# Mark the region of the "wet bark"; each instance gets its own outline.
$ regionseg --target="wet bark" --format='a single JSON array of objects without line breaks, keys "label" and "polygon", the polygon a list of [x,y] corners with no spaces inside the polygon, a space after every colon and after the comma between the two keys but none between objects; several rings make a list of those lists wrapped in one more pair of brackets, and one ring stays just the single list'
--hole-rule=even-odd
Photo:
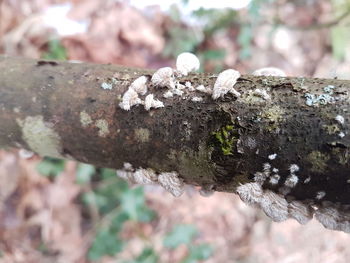
[{"label": "wet bark", "polygon": [[[78,64],[65,62],[42,61],[20,58],[0,57],[0,147],[20,147],[35,151],[39,154],[73,159],[103,167],[121,168],[124,162],[129,162],[135,167],[152,168],[158,172],[177,171],[186,183],[192,184],[219,191],[235,192],[237,185],[253,181],[257,173],[278,173],[280,179],[276,185],[265,181],[263,187],[277,192],[283,188],[290,173],[291,165],[296,164],[300,169],[295,174],[299,181],[287,194],[294,199],[321,202],[316,196],[322,190],[325,194],[322,200],[345,205],[350,204],[350,136],[349,132],[350,114],[350,81],[331,79],[294,78],[242,76],[234,87],[242,95],[238,98],[228,94],[223,98],[213,100],[210,95],[197,91],[186,91],[183,95],[165,99],[163,95],[167,89],[148,85],[148,94],[153,93],[166,107],[146,111],[142,105],[133,106],[129,112],[118,107],[121,97],[133,80],[142,75],[151,77],[152,71],[126,68],[109,65]],[[191,82],[194,87],[201,85],[213,87],[217,75],[207,74],[191,74],[186,77],[179,78],[180,83]],[[259,95],[257,89],[266,91],[270,98]],[[204,98],[202,102],[194,102],[190,99],[195,96]],[[266,170],[266,162],[271,167]]]}]

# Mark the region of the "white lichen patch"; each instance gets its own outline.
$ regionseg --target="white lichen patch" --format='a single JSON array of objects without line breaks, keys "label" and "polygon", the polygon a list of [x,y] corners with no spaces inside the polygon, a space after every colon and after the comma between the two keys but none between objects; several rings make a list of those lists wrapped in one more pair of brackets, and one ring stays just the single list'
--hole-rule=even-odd
[{"label": "white lichen patch", "polygon": [[151,82],[156,86],[163,87],[167,87],[173,89],[175,88],[174,72],[172,68],[168,67],[164,67],[159,69],[152,75]]},{"label": "white lichen patch", "polygon": [[83,128],[84,126],[84,128],[88,126],[93,122],[91,117],[90,116],[86,111],[82,111],[81,113],[80,111],[80,122],[82,126]]},{"label": "white lichen patch", "polygon": [[269,160],[273,160],[276,159],[277,155],[276,153],[269,155],[268,158]]},{"label": "white lichen patch", "polygon": [[255,89],[256,90],[252,91],[252,95],[260,97],[265,100],[270,100],[271,98],[271,97],[267,92],[265,89],[257,89],[259,88]]},{"label": "white lichen patch", "polygon": [[310,221],[313,217],[313,212],[314,214],[313,208],[308,205],[302,203],[302,202],[297,201],[293,201],[288,204],[288,212],[291,218],[293,218],[299,222],[299,223],[304,225],[305,224]]},{"label": "white lichen patch", "polygon": [[139,128],[134,130],[135,137],[138,142],[144,143],[149,142],[150,138],[150,131],[148,129],[144,128]]},{"label": "white lichen patch", "polygon": [[319,200],[323,199],[326,195],[327,194],[323,191],[318,191],[320,192],[317,192],[315,197],[318,201]]},{"label": "white lichen patch", "polygon": [[304,180],[304,184],[306,184],[310,182],[311,181],[311,177],[308,177]]},{"label": "white lichen patch", "polygon": [[108,122],[104,119],[98,119],[95,124],[95,126],[99,129],[98,134],[101,137],[106,137],[109,133],[109,129]]},{"label": "white lichen patch", "polygon": [[113,86],[113,84],[111,83],[104,82],[101,84],[101,88],[105,90],[112,90]]},{"label": "white lichen patch", "polygon": [[56,133],[52,127],[52,123],[44,122],[43,116],[39,115],[35,116],[29,116],[22,120],[18,119],[16,120],[18,124],[22,130],[22,138],[27,144],[31,150],[37,153],[42,156],[48,156],[52,157],[63,158],[61,154],[62,150],[61,139],[57,132]]},{"label": "white lichen patch", "polygon": [[196,97],[192,97],[191,100],[191,101],[196,102],[201,102],[204,100],[202,99],[204,98],[200,97],[194,96]]},{"label": "white lichen patch", "polygon": [[299,178],[294,174],[289,175],[286,179],[285,184],[285,186],[292,188],[296,186],[299,180]]},{"label": "white lichen patch", "polygon": [[219,99],[217,98],[222,97],[226,94],[230,92],[231,93],[236,97],[240,97],[241,94],[234,89],[233,87],[236,83],[240,76],[241,76],[239,72],[233,69],[227,69],[219,74],[216,81],[214,85],[212,96],[213,99]]},{"label": "white lichen patch", "polygon": [[148,111],[152,108],[159,108],[164,107],[163,101],[162,103],[160,100],[154,99],[154,95],[152,94],[150,94],[146,96],[144,104],[145,109]]},{"label": "white lichen patch", "polygon": [[187,76],[189,72],[197,71],[200,67],[200,62],[196,55],[193,54],[188,52],[183,52],[185,53],[181,53],[177,58],[176,63],[176,68],[178,72],[182,75]]},{"label": "white lichen patch", "polygon": [[345,120],[343,116],[339,115],[338,114],[335,118],[335,120],[341,124],[342,126],[345,122]]},{"label": "white lichen patch", "polygon": [[200,92],[202,92],[208,94],[212,94],[212,89],[208,87],[206,87],[203,85],[198,85],[200,86],[196,87],[196,90]]},{"label": "white lichen patch", "polygon": [[141,95],[145,95],[147,92],[147,84],[148,78],[145,76],[141,76],[136,79],[131,83],[130,88],[134,89],[137,93]]},{"label": "white lichen patch", "polygon": [[182,179],[180,178],[178,173],[176,172],[166,172],[158,175],[158,181],[161,186],[166,190],[172,194],[173,196],[178,197],[182,195],[184,191],[184,184]]},{"label": "white lichen patch", "polygon": [[273,76],[286,77],[286,73],[282,70],[278,68],[274,67],[265,67],[254,71],[252,74],[252,75],[259,76]]},{"label": "white lichen patch", "polygon": [[341,138],[345,137],[345,133],[343,132],[341,132],[337,135]]},{"label": "white lichen patch", "polygon": [[122,98],[122,102],[119,104],[120,108],[121,108],[128,111],[130,110],[132,106],[137,105],[142,103],[141,99],[139,98],[138,94],[134,89],[130,88],[124,93],[124,94]]}]

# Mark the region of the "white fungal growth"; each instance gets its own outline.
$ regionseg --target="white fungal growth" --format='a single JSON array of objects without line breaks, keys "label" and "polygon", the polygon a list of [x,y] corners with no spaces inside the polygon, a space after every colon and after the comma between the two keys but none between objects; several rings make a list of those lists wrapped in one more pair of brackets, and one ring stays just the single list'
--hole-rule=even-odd
[{"label": "white fungal growth", "polygon": [[172,94],[174,93],[169,90],[163,94],[164,99],[165,98],[169,98],[173,97],[174,94]]},{"label": "white fungal growth", "polygon": [[299,167],[297,164],[292,164],[289,168],[289,169],[292,174],[299,171],[300,168]]},{"label": "white fungal growth", "polygon": [[172,92],[173,94],[178,96],[182,96],[184,92],[179,88],[176,88],[172,90]]},{"label": "white fungal growth", "polygon": [[133,174],[133,179],[135,183],[143,185],[152,184],[156,184],[157,182],[157,176],[155,172],[151,169],[150,168],[146,169],[140,168],[141,169],[137,169]]},{"label": "white fungal growth", "polygon": [[212,90],[208,87],[206,87],[203,85],[198,85],[200,86],[196,87],[196,90],[204,93],[211,94],[212,94]]},{"label": "white fungal growth", "polygon": [[185,83],[185,87],[190,91],[194,91],[195,90],[194,87],[193,87],[191,82],[190,81],[186,81]]},{"label": "white fungal growth", "polygon": [[290,217],[295,219],[296,220],[301,224],[303,224],[303,225],[310,221],[313,217],[313,209],[308,205],[301,203],[303,202],[297,201],[293,201],[288,204],[288,212]]},{"label": "white fungal growth", "polygon": [[233,94],[235,96],[239,98],[241,94],[234,89],[233,87],[236,83],[239,77],[241,76],[239,72],[235,70],[231,69],[227,69],[219,74],[216,81],[214,85],[212,96],[213,99],[217,99],[220,97],[222,97],[229,92]]},{"label": "white fungal growth", "polygon": [[134,89],[137,93],[141,95],[145,95],[147,92],[147,84],[148,78],[145,76],[141,76],[134,80],[130,86],[130,88]]},{"label": "white fungal growth", "polygon": [[345,137],[345,133],[343,132],[341,132],[337,135],[341,138]]},{"label": "white fungal growth", "polygon": [[318,191],[315,198],[318,200],[319,200],[323,199],[326,195],[327,194],[323,191],[319,191],[319,193]]},{"label": "white fungal growth", "polygon": [[237,193],[243,202],[247,203],[249,205],[254,205],[259,204],[263,195],[263,190],[260,184],[255,182],[256,183],[248,183],[238,186],[236,192],[237,190]]},{"label": "white fungal growth", "polygon": [[336,121],[343,125],[345,122],[345,120],[343,116],[339,115],[338,114],[335,118]]},{"label": "white fungal growth", "polygon": [[299,178],[294,174],[290,174],[292,175],[288,176],[285,182],[285,186],[292,188],[295,187],[299,180]]},{"label": "white fungal growth", "polygon": [[174,73],[173,69],[169,67],[164,67],[159,69],[152,75],[151,82],[156,86],[172,88],[172,89],[175,88]]},{"label": "white fungal growth", "polygon": [[29,159],[34,156],[35,153],[31,151],[29,151],[25,149],[20,149],[18,153],[19,153],[19,157],[22,159]]},{"label": "white fungal growth", "polygon": [[122,102],[119,104],[120,108],[121,108],[128,111],[130,110],[132,106],[137,105],[142,103],[141,99],[138,97],[138,93],[132,88],[129,88],[124,94],[122,98]]},{"label": "white fungal growth", "polygon": [[306,184],[310,182],[311,181],[311,177],[308,177],[304,180],[304,184]]},{"label": "white fungal growth", "polygon": [[279,169],[275,168],[274,168],[271,170],[275,173],[278,173],[279,171]]},{"label": "white fungal growth", "polygon": [[203,98],[201,97],[194,96],[196,97],[192,97],[191,101],[196,102],[202,102],[203,100]]},{"label": "white fungal growth", "polygon": [[273,221],[278,222],[284,221],[288,219],[288,203],[285,198],[281,197],[281,196],[269,190],[265,190],[264,194],[260,202],[260,205],[263,210],[267,216],[269,216]]},{"label": "white fungal growth", "polygon": [[322,207],[315,212],[315,217],[325,228],[333,230],[337,230],[342,231],[348,233],[350,233],[350,215],[349,211],[342,211],[336,208],[332,207]]},{"label": "white fungal growth", "polygon": [[193,54],[188,52],[183,52],[185,53],[181,53],[177,58],[176,63],[176,68],[179,73],[185,76],[187,76],[189,72],[197,71],[200,67],[200,62],[196,55]]},{"label": "white fungal growth", "polygon": [[271,176],[269,180],[269,183],[273,185],[277,185],[280,179],[280,176],[277,174],[275,174]]},{"label": "white fungal growth", "polygon": [[153,94],[150,94],[146,96],[144,105],[146,110],[148,111],[152,108],[159,108],[164,107],[164,106],[163,102],[160,101],[156,99],[155,100]]},{"label": "white fungal growth", "polygon": [[265,100],[270,100],[271,98],[271,97],[267,92],[267,91],[263,89],[257,89],[259,88],[255,89],[252,93],[254,94],[252,95],[258,96],[264,99]]},{"label": "white fungal growth", "polygon": [[286,77],[286,73],[282,70],[278,68],[274,67],[265,67],[254,71],[252,74],[252,75],[259,76],[273,76]]},{"label": "white fungal growth", "polygon": [[166,190],[172,194],[173,196],[178,197],[182,195],[184,191],[184,184],[182,180],[179,176],[177,172],[167,172],[159,174],[158,179],[159,184]]},{"label": "white fungal growth", "polygon": [[264,163],[263,166],[263,172],[256,172],[254,175],[254,180],[257,182],[261,185],[265,182],[266,179],[270,176],[271,172],[271,165],[268,163]]},{"label": "white fungal growth", "polygon": [[273,160],[277,157],[277,154],[275,153],[270,155],[269,154],[268,159]]}]

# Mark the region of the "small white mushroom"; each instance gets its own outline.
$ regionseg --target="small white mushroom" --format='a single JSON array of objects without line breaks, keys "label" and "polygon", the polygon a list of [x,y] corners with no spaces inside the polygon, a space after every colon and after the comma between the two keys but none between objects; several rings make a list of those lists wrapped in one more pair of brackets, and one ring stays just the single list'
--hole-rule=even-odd
[{"label": "small white mushroom", "polygon": [[260,184],[255,182],[253,183],[248,183],[238,186],[236,191],[239,196],[241,200],[249,205],[254,205],[259,204],[263,195],[263,190]]},{"label": "small white mushroom", "polygon": [[337,208],[331,207],[322,207],[315,211],[315,217],[325,228],[333,230],[338,230],[343,231],[347,233],[350,233],[350,216],[349,211],[341,211]]},{"label": "small white mushroom", "polygon": [[290,218],[294,218],[296,220],[301,224],[305,224],[313,218],[313,208],[308,205],[301,203],[303,202],[297,201],[293,201],[288,204],[288,208],[289,216]]},{"label": "small white mushroom", "polygon": [[271,98],[271,97],[267,92],[266,90],[262,89],[255,89],[252,93],[254,94],[252,95],[258,96],[264,99],[265,100],[270,100]]},{"label": "small white mushroom", "polygon": [[158,179],[159,184],[166,190],[172,194],[173,196],[178,197],[182,195],[184,191],[184,184],[182,180],[179,176],[177,172],[167,172],[159,174]]},{"label": "small white mushroom", "polygon": [[151,184],[156,184],[157,182],[157,176],[155,172],[151,169],[146,169],[140,168],[135,171],[132,176],[133,176],[133,180],[135,183],[144,185]]},{"label": "small white mushroom", "polygon": [[338,114],[335,118],[335,120],[341,124],[344,124],[345,120],[343,116],[339,115]]},{"label": "small white mushroom", "polygon": [[268,159],[273,160],[277,157],[277,154],[275,153],[270,155],[269,154]]},{"label": "small white mushroom", "polygon": [[173,92],[172,92],[169,90],[163,94],[164,99],[165,98],[168,98],[173,97]]},{"label": "small white mushroom", "polygon": [[236,83],[239,77],[241,76],[239,72],[233,69],[227,69],[219,74],[216,81],[214,85],[212,97],[213,99],[217,99],[220,97],[222,97],[229,92],[233,94],[235,96],[239,98],[241,94],[234,89],[233,87]]},{"label": "small white mushroom", "polygon": [[316,197],[314,197],[318,200],[319,200],[323,199],[326,195],[326,193],[324,191],[320,191],[316,193]]},{"label": "small white mushroom", "polygon": [[252,74],[252,75],[259,76],[273,76],[286,77],[286,73],[282,70],[278,68],[274,67],[265,67],[254,71]]},{"label": "small white mushroom", "polygon": [[299,171],[300,168],[299,167],[297,164],[292,164],[289,168],[289,169],[292,174]]},{"label": "small white mushroom", "polygon": [[133,89],[139,94],[141,95],[145,95],[147,92],[147,82],[148,80],[146,76],[141,76],[134,80],[130,86]]},{"label": "small white mushroom", "polygon": [[290,174],[292,175],[288,176],[285,182],[285,184],[286,186],[291,188],[295,187],[299,180],[299,178],[294,174]]},{"label": "small white mushroom", "polygon": [[212,94],[212,90],[208,87],[206,87],[203,85],[198,85],[200,86],[196,87],[196,90],[204,93],[211,94]]},{"label": "small white mushroom", "polygon": [[260,205],[263,210],[267,216],[269,216],[273,221],[278,222],[284,221],[288,219],[288,203],[285,198],[284,198],[280,195],[273,192],[267,189],[264,193],[262,198],[260,202]]},{"label": "small white mushroom", "polygon": [[273,185],[279,184],[278,183],[280,179],[280,176],[277,174],[275,174],[271,176],[269,180],[269,183]]},{"label": "small white mushroom", "polygon": [[185,53],[181,53],[177,58],[176,63],[176,68],[179,73],[185,76],[189,74],[188,73],[195,71],[197,71],[200,67],[200,62],[196,55],[193,54],[188,52],[183,52]]},{"label": "small white mushroom", "polygon": [[152,108],[159,108],[164,107],[164,106],[163,102],[160,101],[156,99],[154,99],[154,95],[152,94],[150,94],[146,96],[144,105],[146,110],[148,111]]},{"label": "small white mushroom", "polygon": [[124,94],[122,98],[122,102],[119,104],[120,108],[121,108],[128,111],[130,110],[132,106],[139,104],[141,104],[142,101],[141,100],[138,96],[138,94],[134,89],[130,88],[124,93]]},{"label": "small white mushroom", "polygon": [[173,69],[169,67],[164,67],[159,69],[152,75],[151,82],[156,86],[172,88],[175,88],[174,73]]}]

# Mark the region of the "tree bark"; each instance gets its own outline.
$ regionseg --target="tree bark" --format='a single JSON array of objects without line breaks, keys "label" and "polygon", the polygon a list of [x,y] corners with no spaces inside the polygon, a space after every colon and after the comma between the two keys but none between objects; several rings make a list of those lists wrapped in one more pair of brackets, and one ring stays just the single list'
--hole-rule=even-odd
[{"label": "tree bark", "polygon": [[[177,171],[186,183],[218,191],[235,192],[238,185],[256,181],[259,175],[269,177],[274,173],[281,177],[275,184],[265,179],[262,188],[283,193],[291,174],[297,175],[297,183],[285,193],[292,199],[319,203],[326,201],[341,205],[350,205],[350,185],[349,146],[350,100],[349,93],[350,81],[334,79],[316,79],[300,77],[273,77],[245,75],[238,79],[235,88],[242,95],[238,98],[230,94],[214,101],[210,95],[197,91],[187,91],[181,96],[162,98],[167,88],[160,88],[148,83],[148,92],[164,103],[165,107],[146,111],[142,105],[133,106],[130,111],[125,111],[118,106],[122,96],[133,80],[142,75],[151,78],[153,71],[120,67],[112,65],[100,65],[51,61],[40,61],[22,58],[0,57],[0,147],[22,147],[36,152],[41,155],[73,159],[103,167],[120,168],[126,161],[136,167],[151,168],[158,172]],[[212,74],[192,74],[177,79],[183,84],[188,81],[195,87],[199,85],[213,87],[217,76]],[[195,102],[190,99],[195,96],[204,98],[202,102]],[[267,96],[262,96],[261,91],[266,91]]]}]

